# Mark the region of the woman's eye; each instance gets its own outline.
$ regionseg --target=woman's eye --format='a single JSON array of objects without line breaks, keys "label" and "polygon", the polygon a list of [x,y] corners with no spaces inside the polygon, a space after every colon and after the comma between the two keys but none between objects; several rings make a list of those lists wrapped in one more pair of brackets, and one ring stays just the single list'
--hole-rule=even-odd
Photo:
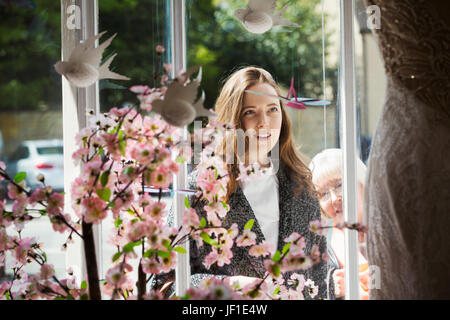
[{"label": "woman's eye", "polygon": [[253,113],[253,111],[251,110],[249,110],[245,112],[244,115],[247,115]]},{"label": "woman's eye", "polygon": [[272,112],[277,112],[278,110],[278,108],[274,107],[272,108],[271,109]]}]

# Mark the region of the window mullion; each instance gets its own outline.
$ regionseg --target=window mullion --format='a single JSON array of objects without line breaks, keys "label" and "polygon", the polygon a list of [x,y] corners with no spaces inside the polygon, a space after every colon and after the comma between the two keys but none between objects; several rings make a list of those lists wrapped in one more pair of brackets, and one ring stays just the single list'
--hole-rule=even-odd
[{"label": "window mullion", "polygon": [[[346,222],[353,223],[357,222],[357,217],[356,213],[357,207],[357,190],[356,185],[357,181],[356,172],[356,110],[355,87],[354,52],[354,45],[353,41],[354,33],[353,19],[354,15],[354,0],[341,0],[341,85],[342,91],[341,100],[341,108],[342,130],[341,143],[343,150],[343,204],[344,218]],[[353,230],[345,229],[344,233],[345,243],[345,298],[348,300],[359,300],[359,295],[358,254],[358,236],[357,231]]]},{"label": "window mullion", "polygon": [[[186,32],[185,9],[185,0],[170,0],[171,16],[171,42],[172,62],[173,66],[172,71],[172,79],[182,70],[186,70],[187,65],[186,60]],[[189,242],[182,245],[187,252],[186,254],[181,254],[177,253],[176,278],[176,295],[180,296],[184,294],[189,287],[190,281],[190,275]],[[174,201],[173,206],[175,214],[175,223],[178,228],[181,224],[184,207],[184,195],[180,193],[174,192]],[[181,163],[179,166],[179,171],[175,178],[173,186],[174,190],[186,188],[187,169],[187,163]],[[183,138],[186,142],[188,134],[187,127],[183,127]]]}]

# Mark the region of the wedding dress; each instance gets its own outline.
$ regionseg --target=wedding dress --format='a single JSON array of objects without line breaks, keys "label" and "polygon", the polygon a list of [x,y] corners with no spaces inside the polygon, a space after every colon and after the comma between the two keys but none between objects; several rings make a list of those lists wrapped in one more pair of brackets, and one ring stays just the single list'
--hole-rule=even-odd
[{"label": "wedding dress", "polygon": [[449,6],[442,1],[418,0],[366,0],[367,5],[377,5],[381,10],[381,29],[374,30],[383,59],[388,81],[385,104],[376,127],[369,161],[365,200],[365,212],[368,226],[367,249],[369,264],[380,268],[380,285],[378,289],[371,288],[370,299],[450,299],[450,77],[450,24],[444,19],[449,12],[439,11],[438,7]]}]

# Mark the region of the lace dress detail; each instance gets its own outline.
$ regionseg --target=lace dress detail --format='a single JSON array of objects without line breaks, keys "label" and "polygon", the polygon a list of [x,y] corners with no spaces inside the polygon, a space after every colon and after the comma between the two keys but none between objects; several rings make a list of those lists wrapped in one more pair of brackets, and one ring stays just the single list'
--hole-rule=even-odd
[{"label": "lace dress detail", "polygon": [[448,201],[450,197],[450,79],[450,58],[449,54],[450,31],[433,12],[432,1],[388,0],[368,0],[367,4],[381,7],[381,29],[376,31],[388,78],[386,100],[375,131],[369,162],[365,199],[365,212],[368,221],[367,252],[369,264],[380,267],[380,289],[370,289],[370,299],[450,299],[450,213]]}]

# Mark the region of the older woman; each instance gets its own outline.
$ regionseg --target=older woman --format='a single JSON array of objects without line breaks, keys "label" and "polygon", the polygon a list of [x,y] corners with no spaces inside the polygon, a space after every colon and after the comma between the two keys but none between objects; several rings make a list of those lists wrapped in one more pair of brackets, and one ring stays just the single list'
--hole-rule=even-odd
[{"label": "older woman", "polygon": [[[342,151],[339,149],[326,149],[315,156],[310,163],[309,167],[312,172],[313,176],[312,180],[318,192],[320,205],[322,210],[323,219],[328,222],[330,227],[335,227],[344,221],[342,207]],[[333,267],[329,273],[329,279],[334,278],[336,298],[344,296],[344,283],[343,279],[344,271],[344,236],[342,230],[335,228],[330,228],[328,235],[328,242],[329,246],[328,251]],[[367,281],[368,269],[365,250],[365,244],[364,233],[360,232],[358,236],[359,242],[359,249],[360,277],[362,290],[361,299],[367,299]],[[358,199],[357,208],[358,222],[364,224],[363,213],[364,184],[366,171],[366,167],[362,161],[358,158],[357,163]]]}]

